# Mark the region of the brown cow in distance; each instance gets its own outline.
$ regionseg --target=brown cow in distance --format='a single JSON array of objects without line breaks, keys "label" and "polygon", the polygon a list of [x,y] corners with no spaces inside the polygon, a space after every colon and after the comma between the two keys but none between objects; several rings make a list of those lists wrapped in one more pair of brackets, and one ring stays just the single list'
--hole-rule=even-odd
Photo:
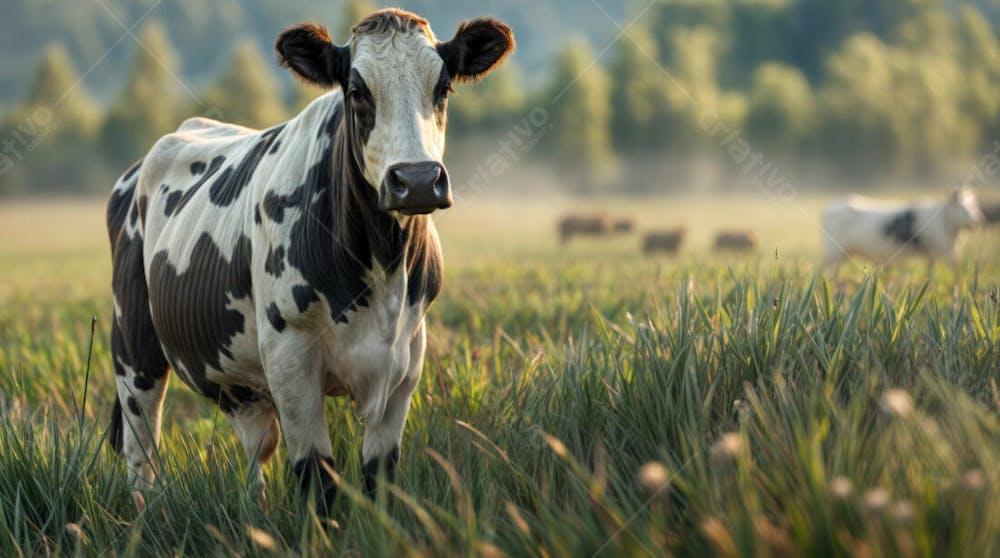
[{"label": "brown cow in distance", "polygon": [[728,230],[724,230],[717,233],[713,246],[714,251],[727,251],[746,252],[754,250],[757,246],[758,242],[754,233],[750,231]]},{"label": "brown cow in distance", "polygon": [[663,253],[673,255],[678,252],[686,234],[686,228],[678,228],[670,230],[646,233],[643,239],[643,252],[646,254]]}]

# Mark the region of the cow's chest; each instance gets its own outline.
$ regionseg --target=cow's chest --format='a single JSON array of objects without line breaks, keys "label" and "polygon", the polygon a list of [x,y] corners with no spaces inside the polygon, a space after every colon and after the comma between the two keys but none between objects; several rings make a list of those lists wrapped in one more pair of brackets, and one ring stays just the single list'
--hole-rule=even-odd
[{"label": "cow's chest", "polygon": [[325,326],[321,336],[321,356],[326,377],[326,392],[332,395],[348,395],[357,402],[359,415],[363,418],[379,413],[389,395],[419,363],[414,357],[414,339],[423,321],[423,304],[408,304],[406,273],[402,266],[389,275],[376,271],[368,277],[365,295],[366,303],[346,315],[347,323],[330,320]]}]

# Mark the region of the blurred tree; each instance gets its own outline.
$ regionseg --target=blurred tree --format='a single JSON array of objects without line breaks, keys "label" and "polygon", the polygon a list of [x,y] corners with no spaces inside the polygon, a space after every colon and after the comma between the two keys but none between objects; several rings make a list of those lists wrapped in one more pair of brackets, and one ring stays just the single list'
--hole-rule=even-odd
[{"label": "blurred tree", "polygon": [[668,111],[668,118],[664,124],[671,135],[668,144],[673,148],[685,151],[709,141],[700,124],[704,115],[710,114],[731,129],[739,129],[742,125],[745,114],[745,102],[740,95],[727,95],[722,92],[717,81],[717,71],[719,59],[718,33],[709,27],[700,26],[695,28],[677,28],[671,37],[671,58],[668,65],[671,77],[666,87]]},{"label": "blurred tree", "polygon": [[179,125],[184,108],[183,89],[177,80],[178,70],[177,58],[164,28],[160,23],[154,21],[146,25],[138,37],[142,45],[136,47],[135,56],[129,77],[117,100],[112,105],[101,133],[102,144],[110,161],[117,166],[123,166],[140,157],[161,136],[175,129]]},{"label": "blurred tree", "polygon": [[860,33],[847,40],[842,49],[829,57],[826,63],[827,76],[820,94],[820,100],[823,111],[821,134],[823,151],[827,159],[840,162],[841,171],[855,179],[885,176],[898,156],[900,149],[893,127],[893,106],[897,97],[894,91],[889,47],[877,37],[869,33]]},{"label": "blurred tree", "polygon": [[377,6],[375,2],[371,0],[347,0],[341,22],[336,29],[337,33],[333,38],[335,43],[339,44],[343,44],[351,37],[353,26],[366,16],[371,13],[377,10]]},{"label": "blurred tree", "polygon": [[456,85],[456,92],[450,96],[448,104],[449,132],[458,136],[474,132],[494,131],[511,126],[524,109],[526,98],[519,68],[513,60],[507,60],[499,67],[485,77],[481,83],[470,86]]},{"label": "blurred tree", "polygon": [[612,116],[612,137],[615,147],[620,151],[645,150],[661,149],[669,130],[664,124],[668,113],[667,90],[670,85],[665,71],[658,62],[658,48],[652,34],[642,25],[634,25],[617,43],[615,56],[609,68],[612,86],[611,96]]},{"label": "blurred tree", "polygon": [[977,134],[981,149],[992,150],[991,141],[1000,135],[1000,46],[990,23],[977,8],[964,4],[960,9],[956,34],[959,44],[959,51],[956,57],[963,79],[964,89],[961,111],[965,118],[978,125]]},{"label": "blurred tree", "polygon": [[613,164],[610,143],[610,85],[608,76],[595,59],[595,54],[588,44],[581,40],[573,40],[566,45],[558,57],[547,97],[552,99],[552,120],[553,127],[550,142],[555,154],[578,186],[579,190],[589,192],[607,187],[608,172]]},{"label": "blurred tree", "polygon": [[752,88],[750,92],[746,128],[748,135],[753,142],[759,143],[770,151],[789,154],[793,154],[799,149],[802,141],[813,131],[815,104],[811,87],[805,76],[796,68],[777,63],[763,63],[754,71]]},{"label": "blurred tree", "polygon": [[254,128],[265,128],[283,121],[286,115],[281,99],[278,83],[268,64],[254,43],[247,39],[237,44],[233,52],[231,63],[217,84],[202,96],[202,102],[209,106],[216,107],[224,114],[227,121]]},{"label": "blurred tree", "polygon": [[51,110],[58,136],[71,139],[79,139],[89,137],[95,132],[101,118],[100,107],[87,93],[63,45],[59,44],[52,44],[45,50],[20,117],[27,118],[37,110]]},{"label": "blurred tree", "polygon": [[40,193],[58,190],[85,190],[101,175],[102,165],[96,163],[90,140],[94,137],[101,118],[100,107],[87,93],[64,47],[57,43],[46,48],[24,104],[9,121],[10,152],[5,154],[7,161],[17,161],[17,171],[10,176],[12,183],[11,188],[27,193]]}]

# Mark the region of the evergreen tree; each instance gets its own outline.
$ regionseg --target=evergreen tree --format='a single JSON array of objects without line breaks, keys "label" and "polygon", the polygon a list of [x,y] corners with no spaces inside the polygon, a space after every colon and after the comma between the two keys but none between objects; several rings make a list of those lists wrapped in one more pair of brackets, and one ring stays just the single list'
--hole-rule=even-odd
[{"label": "evergreen tree", "polygon": [[366,16],[378,9],[376,3],[371,0],[347,0],[345,7],[342,21],[337,29],[337,35],[333,37],[334,41],[338,44],[346,42],[351,36],[353,26]]},{"label": "evergreen tree", "polygon": [[178,82],[179,70],[176,55],[163,26],[157,22],[148,23],[138,37],[143,46],[136,46],[135,57],[127,81],[117,100],[113,103],[102,131],[102,143],[111,162],[118,166],[123,166],[140,157],[161,136],[177,128],[184,110],[184,89]]},{"label": "evergreen tree", "polygon": [[216,85],[201,98],[209,106],[218,107],[227,121],[254,128],[265,128],[280,122],[286,117],[275,75],[269,69],[269,64],[260,53],[259,49],[250,41],[242,41],[235,47],[230,65]]},{"label": "evergreen tree", "polygon": [[485,77],[483,81],[471,87],[457,87],[457,91],[448,100],[449,132],[459,136],[466,133],[503,129],[510,126],[523,112],[526,100],[520,70],[514,61],[508,60]]},{"label": "evergreen tree", "polygon": [[550,140],[556,155],[584,191],[593,191],[607,184],[607,175],[612,162],[610,143],[610,81],[602,67],[594,62],[595,54],[587,42],[575,39],[565,47],[558,58],[551,88],[553,129]]},{"label": "evergreen tree", "polygon": [[813,131],[815,104],[811,87],[804,75],[796,68],[777,63],[766,63],[759,66],[754,73],[752,89],[750,93],[746,129],[749,136],[755,143],[759,143],[768,150],[791,154],[797,150],[805,138]]},{"label": "evergreen tree", "polygon": [[611,129],[614,143],[619,150],[652,149],[662,146],[667,132],[664,123],[667,117],[667,89],[670,85],[664,70],[658,63],[658,48],[652,34],[644,26],[636,25],[627,31],[624,37],[617,43],[615,56],[609,70],[612,85],[611,104],[613,112]]},{"label": "evergreen tree", "polygon": [[52,44],[45,50],[29,92],[26,104],[22,111],[21,118],[30,118],[37,110],[51,111],[54,126],[59,137],[73,139],[88,138],[95,132],[101,116],[99,106],[87,93],[64,47],[60,44]]}]

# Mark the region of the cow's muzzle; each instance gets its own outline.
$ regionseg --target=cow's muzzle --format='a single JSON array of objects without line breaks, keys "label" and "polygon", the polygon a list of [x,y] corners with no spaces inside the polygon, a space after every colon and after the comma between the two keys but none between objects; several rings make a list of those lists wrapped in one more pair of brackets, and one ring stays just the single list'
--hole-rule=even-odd
[{"label": "cow's muzzle", "polygon": [[437,209],[446,209],[453,204],[447,171],[442,164],[435,162],[422,162],[420,163],[399,163],[389,167],[380,192],[380,206],[387,211],[394,210],[410,215],[430,213]]}]

